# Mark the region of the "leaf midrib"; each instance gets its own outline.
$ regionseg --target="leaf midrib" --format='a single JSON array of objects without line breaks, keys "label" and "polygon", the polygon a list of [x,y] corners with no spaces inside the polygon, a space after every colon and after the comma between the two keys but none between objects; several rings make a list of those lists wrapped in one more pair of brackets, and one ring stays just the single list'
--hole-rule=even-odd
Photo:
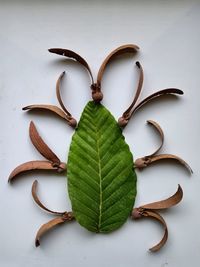
[{"label": "leaf midrib", "polygon": [[[98,232],[100,232],[102,221],[102,208],[103,202],[102,185],[102,165],[100,151],[100,135],[101,131],[100,131],[102,127],[96,126],[99,118],[97,116],[96,119],[93,113],[93,124],[95,132],[97,143],[96,142],[97,148],[98,165],[99,169],[99,191],[100,195],[99,202],[99,216],[98,221],[99,219],[98,226]],[[104,121],[104,125],[105,123],[109,117],[108,115]],[[102,124],[100,125],[102,126]]]},{"label": "leaf midrib", "polygon": [[95,129],[97,137],[97,151],[98,159],[99,163],[98,161],[99,171],[99,182],[100,192],[99,207],[99,217],[98,228],[98,232],[100,229],[101,224],[102,210],[102,181],[101,166],[100,152],[99,145],[99,140],[100,140],[99,136],[99,132],[96,125],[95,124]]}]

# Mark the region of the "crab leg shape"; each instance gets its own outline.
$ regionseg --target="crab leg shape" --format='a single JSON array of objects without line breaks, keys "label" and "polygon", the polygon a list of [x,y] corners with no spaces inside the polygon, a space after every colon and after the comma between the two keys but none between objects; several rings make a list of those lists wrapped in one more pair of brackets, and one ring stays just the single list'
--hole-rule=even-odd
[{"label": "crab leg shape", "polygon": [[29,132],[30,138],[32,142],[32,143],[42,156],[46,158],[49,161],[30,161],[22,164],[15,168],[11,173],[8,180],[10,182],[17,176],[22,173],[32,170],[54,170],[60,173],[66,171],[66,164],[60,161],[60,160],[56,155],[47,145],[43,140],[39,134],[33,122],[30,123]]},{"label": "crab leg shape", "polygon": [[[98,104],[103,98],[103,94],[101,90],[101,87],[103,75],[108,64],[115,58],[120,55],[127,53],[136,53],[139,49],[138,45],[130,44],[120,46],[111,52],[105,59],[101,65],[98,72],[97,78],[97,82],[95,84],[91,70],[88,64],[85,59],[78,54],[73,51],[67,49],[57,48],[53,48],[49,49],[49,52],[61,55],[70,58],[74,59],[87,69],[91,80],[92,99]],[[138,110],[144,105],[154,99],[168,94],[175,94],[182,95],[183,91],[179,89],[175,88],[169,88],[158,91],[154,93],[147,97],[137,104],[140,94],[142,90],[143,82],[144,78],[143,69],[140,63],[137,60],[136,65],[140,71],[138,84],[136,92],[133,101],[127,110],[123,113],[122,117],[119,118],[118,122],[121,127],[125,127],[128,123],[129,120],[133,115]],[[40,108],[41,109],[47,109],[54,112],[60,116],[65,119],[65,117],[61,110],[57,108],[55,110],[55,106],[43,105],[30,105],[32,106],[25,107],[24,110]],[[59,95],[57,94],[58,101],[68,117],[72,115],[65,109],[65,108],[62,102],[61,97],[59,101]],[[70,123],[70,117],[66,119],[70,125],[75,126],[74,119]],[[60,79],[62,78],[62,73]]]},{"label": "crab leg shape", "polygon": [[60,89],[62,80],[65,74],[65,72],[63,72],[59,77],[56,84],[56,93],[58,101],[62,109],[58,107],[53,105],[37,104],[27,106],[22,109],[23,110],[30,110],[28,111],[35,110],[44,110],[52,112],[60,117],[65,120],[68,124],[70,126],[73,128],[75,128],[77,124],[76,120],[75,120],[69,112],[64,105],[62,100],[61,98]]},{"label": "crab leg shape", "polygon": [[94,83],[94,81],[91,70],[88,64],[85,59],[80,56],[80,55],[75,52],[71,50],[59,48],[51,48],[47,50],[51,53],[53,53],[64,56],[68,58],[71,58],[78,62],[87,69],[88,72],[91,79],[91,82]]},{"label": "crab leg shape", "polygon": [[37,194],[37,185],[38,183],[36,179],[33,183],[32,188],[32,195],[34,200],[40,208],[54,215],[59,216],[42,225],[39,229],[36,235],[35,241],[35,245],[37,248],[40,244],[40,238],[46,233],[58,225],[62,224],[66,222],[72,221],[74,218],[73,213],[71,212],[56,212],[51,210],[44,206],[40,200]]},{"label": "crab leg shape", "polygon": [[[168,230],[167,225],[165,221],[161,215],[156,211],[161,210],[162,210],[170,208],[176,205],[181,201],[183,197],[183,193],[182,189],[180,185],[178,185],[178,189],[175,194],[168,198],[167,199],[151,203],[141,206],[138,208],[134,208],[132,212],[132,219],[138,219],[146,217],[148,218],[148,217],[156,220],[162,224],[164,228],[164,234],[160,242],[148,250],[155,252],[161,249],[165,244],[168,238]],[[60,224],[74,220],[75,218],[72,212],[56,212],[49,209],[41,202],[37,194],[37,185],[38,183],[36,179],[33,183],[32,188],[32,195],[34,200],[40,208],[54,215],[55,215],[59,216],[42,225],[38,231],[36,235],[35,242],[36,247],[40,245],[40,239],[43,235],[56,226]]]},{"label": "crab leg shape", "polygon": [[168,198],[167,199],[156,202],[155,202],[141,206],[138,208],[134,208],[132,214],[132,219],[138,219],[146,217],[152,218],[156,220],[162,224],[164,228],[164,233],[163,237],[160,242],[148,250],[155,252],[162,248],[165,244],[167,240],[168,236],[168,229],[165,221],[161,215],[156,211],[159,210],[167,209],[178,204],[182,199],[183,195],[183,193],[182,189],[180,185],[178,185],[178,189],[175,194]]},{"label": "crab leg shape", "polygon": [[175,155],[171,154],[156,154],[159,152],[163,145],[164,141],[164,134],[159,124],[152,120],[148,120],[147,123],[154,127],[157,131],[159,134],[161,141],[160,146],[151,154],[137,159],[134,164],[135,168],[140,169],[142,169],[148,166],[152,163],[162,160],[174,160],[178,162],[184,166],[190,173],[194,173],[193,172],[190,166],[181,158]]},{"label": "crab leg shape", "polygon": [[[143,69],[140,63],[137,60],[136,65],[140,71],[138,84],[136,92],[133,101],[127,110],[123,113],[122,117],[119,118],[118,122],[121,127],[125,127],[128,123],[129,120],[134,113],[141,107],[153,99],[168,94],[177,94],[182,95],[183,91],[179,89],[173,88],[169,88],[158,91],[147,97],[137,104],[138,99],[142,90],[143,82],[144,78]],[[124,45],[117,48],[110,53],[103,62],[99,70],[97,77],[97,83],[93,85],[92,89],[93,88],[95,89],[99,92],[101,92],[101,83],[106,66],[109,64],[112,59],[119,55],[121,55],[125,53],[135,53],[139,50],[139,46],[133,45],[127,44],[129,45]],[[102,96],[97,102],[102,100],[103,96],[102,94]],[[95,100],[93,96],[94,101],[96,101],[96,98]]]},{"label": "crab leg shape", "polygon": [[161,96],[167,95],[170,94],[170,95],[175,94],[182,95],[183,93],[183,91],[179,89],[175,88],[169,88],[161,90],[158,91],[154,93],[147,97],[137,104],[140,94],[142,90],[143,83],[144,77],[143,69],[140,63],[141,62],[136,62],[136,66],[137,66],[140,72],[138,84],[135,95],[133,101],[129,107],[118,120],[119,126],[124,127],[127,125],[130,119],[136,112],[138,110],[144,105],[152,100]]},{"label": "crab leg shape", "polygon": [[93,100],[97,103],[101,101],[103,98],[103,94],[101,91],[101,81],[106,67],[110,62],[112,59],[119,55],[121,55],[127,53],[136,53],[139,48],[139,47],[133,44],[126,44],[128,45],[123,45],[119,47],[114,50],[106,57],[101,66],[98,73],[97,77],[97,81],[95,84],[92,74],[91,70],[88,64],[85,59],[84,59],[79,55],[73,51],[65,49],[59,48],[53,48],[49,49],[49,52],[61,55],[70,58],[72,58],[78,62],[82,65],[87,69],[91,79],[91,85],[90,87],[92,91],[92,96]]}]

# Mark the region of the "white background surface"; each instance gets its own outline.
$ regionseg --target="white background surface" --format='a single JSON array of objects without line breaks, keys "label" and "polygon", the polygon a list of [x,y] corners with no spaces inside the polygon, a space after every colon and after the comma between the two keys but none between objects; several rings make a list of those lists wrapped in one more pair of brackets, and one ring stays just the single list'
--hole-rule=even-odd
[{"label": "white background surface", "polygon": [[[188,1],[35,1],[0,1],[0,112],[1,116],[0,147],[0,167],[1,171],[0,188],[0,266],[12,267],[19,266],[95,266],[118,267],[141,266],[156,267],[199,266],[200,256],[199,252],[200,246],[199,222],[200,216],[199,195],[200,181],[198,156],[200,148],[198,140],[200,132],[199,111],[200,84],[199,67],[200,55],[199,51],[200,31],[200,1]],[[176,191],[178,182],[183,186],[184,198],[180,205],[163,214],[169,226],[169,238],[165,247],[155,255],[146,251],[162,237],[162,228],[153,221],[145,220],[135,223],[130,220],[119,230],[107,235],[98,235],[91,233],[79,226],[76,222],[60,227],[43,238],[41,247],[36,249],[34,245],[34,236],[40,226],[53,217],[39,209],[33,202],[30,191],[32,183],[36,177],[39,181],[39,193],[44,203],[53,210],[70,210],[70,204],[66,190],[66,179],[62,175],[46,174],[41,172],[24,175],[11,186],[7,184],[7,178],[11,170],[19,164],[29,160],[42,159],[29,141],[28,130],[30,119],[34,121],[43,138],[62,160],[66,160],[70,142],[73,131],[61,120],[49,114],[25,113],[20,109],[27,104],[42,103],[57,104],[55,93],[55,83],[58,76],[63,70],[67,71],[63,91],[63,97],[67,106],[77,120],[90,97],[89,80],[86,70],[74,62],[69,62],[47,52],[49,47],[61,47],[71,49],[79,53],[88,61],[95,76],[102,61],[109,52],[118,46],[127,43],[136,43],[141,49],[136,58],[124,57],[115,61],[106,71],[103,81],[104,103],[117,119],[129,104],[136,84],[137,72],[134,62],[139,59],[145,70],[145,82],[142,98],[157,90],[169,87],[182,88],[185,93],[182,98],[168,97],[159,102],[155,101],[138,112],[123,132],[135,158],[148,154],[158,146],[159,140],[154,131],[145,122],[148,118],[159,122],[165,133],[165,142],[162,152],[176,154],[184,158],[193,168],[195,174],[190,178],[186,170],[177,164],[158,164],[138,173],[138,191],[136,206],[168,197]]]}]

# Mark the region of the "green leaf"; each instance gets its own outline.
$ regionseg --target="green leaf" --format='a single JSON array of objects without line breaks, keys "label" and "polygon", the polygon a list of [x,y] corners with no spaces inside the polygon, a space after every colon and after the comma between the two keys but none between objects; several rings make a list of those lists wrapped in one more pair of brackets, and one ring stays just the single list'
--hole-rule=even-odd
[{"label": "green leaf", "polygon": [[133,158],[128,146],[125,142],[124,137],[120,128],[111,113],[102,105],[90,102],[86,105],[77,128],[73,136],[70,148],[68,160],[68,189],[72,205],[72,209],[76,219],[79,223],[90,231],[99,232],[109,232],[118,228],[126,221],[133,207],[136,194],[136,175],[133,168]]}]

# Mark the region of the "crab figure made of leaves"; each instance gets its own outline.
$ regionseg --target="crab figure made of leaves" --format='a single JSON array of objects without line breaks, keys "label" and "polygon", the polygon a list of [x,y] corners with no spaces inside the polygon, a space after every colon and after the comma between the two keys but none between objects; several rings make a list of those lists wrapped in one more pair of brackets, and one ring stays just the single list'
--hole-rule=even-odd
[{"label": "crab figure made of leaves", "polygon": [[61,55],[77,61],[86,68],[91,79],[91,89],[93,101],[88,102],[84,109],[78,124],[66,108],[61,98],[60,87],[64,72],[59,76],[56,86],[57,99],[60,104],[61,108],[51,105],[36,104],[24,107],[23,110],[34,110],[49,111],[54,113],[66,121],[70,127],[75,128],[75,132],[72,138],[67,163],[63,163],[47,145],[40,136],[33,122],[30,123],[29,133],[31,141],[35,147],[46,160],[42,161],[32,161],[24,163],[14,169],[9,176],[9,182],[13,182],[21,173],[34,170],[49,170],[57,172],[61,172],[67,175],[68,191],[72,207],[72,212],[56,212],[49,209],[42,204],[37,194],[37,181],[34,181],[32,188],[32,195],[35,201],[42,209],[55,215],[56,217],[48,222],[41,226],[36,235],[35,243],[38,247],[40,244],[40,238],[47,232],[57,225],[76,220],[80,225],[93,232],[107,233],[117,229],[124,224],[129,216],[133,219],[149,217],[158,221],[163,225],[164,231],[164,235],[160,242],[150,249],[152,251],[157,251],[167,242],[168,232],[167,226],[163,218],[157,211],[169,208],[177,204],[181,201],[183,194],[181,186],[179,185],[176,193],[167,199],[144,205],[134,209],[134,204],[136,196],[136,169],[141,169],[155,162],[166,159],[175,160],[192,172],[188,164],[181,158],[171,154],[158,154],[163,144],[164,136],[162,129],[155,121],[149,120],[148,123],[153,126],[160,136],[161,143],[157,150],[153,153],[138,159],[134,162],[133,157],[122,133],[123,128],[126,126],[132,116],[144,105],[151,100],[167,94],[175,94],[182,95],[184,91],[174,88],[169,88],[158,91],[149,96],[138,103],[143,83],[143,70],[140,63],[136,61],[136,65],[139,71],[139,79],[135,95],[132,103],[117,122],[108,110],[100,103],[103,98],[101,87],[101,82],[105,68],[110,61],[117,56],[127,53],[137,53],[139,49],[137,45],[130,44],[119,47],[110,53],[103,62],[99,70],[96,83],[94,81],[91,70],[87,62],[78,54],[70,50],[57,48],[49,49],[49,52]]}]

